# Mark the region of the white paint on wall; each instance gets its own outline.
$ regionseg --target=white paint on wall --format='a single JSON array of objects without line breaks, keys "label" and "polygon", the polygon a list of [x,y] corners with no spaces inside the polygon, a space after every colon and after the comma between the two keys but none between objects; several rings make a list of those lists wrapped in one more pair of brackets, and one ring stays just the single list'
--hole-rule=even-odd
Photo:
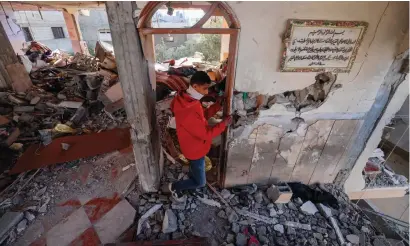
[{"label": "white paint on wall", "polygon": [[[14,12],[9,4],[3,3],[4,12],[2,11],[1,10],[0,17],[0,21],[6,33],[15,53],[22,55],[23,53],[21,49],[24,42],[25,42],[25,38],[23,32],[20,27],[20,26],[15,23],[14,24],[15,17]],[[10,17],[7,20],[6,16]]]},{"label": "white paint on wall", "polygon": [[[310,111],[306,114],[341,112],[359,113],[368,111],[395,55],[398,51],[408,27],[409,10],[408,12],[408,2],[272,2],[228,2],[240,21],[241,27],[238,55],[235,89],[242,91],[255,92],[272,95],[290,90],[301,89],[314,83],[315,73],[301,73],[279,72],[280,62],[283,50],[282,37],[286,29],[286,23],[288,19],[313,19],[336,20],[365,21],[369,23],[368,31],[365,35],[352,69],[349,74],[339,74],[336,83],[342,84],[342,88],[331,93],[328,99],[320,108]],[[275,115],[274,111],[265,114]]]}]

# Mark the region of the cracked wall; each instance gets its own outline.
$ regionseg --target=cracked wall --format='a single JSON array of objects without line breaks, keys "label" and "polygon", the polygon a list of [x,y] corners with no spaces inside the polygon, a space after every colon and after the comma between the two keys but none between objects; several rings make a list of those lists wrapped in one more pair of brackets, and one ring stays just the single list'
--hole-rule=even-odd
[{"label": "cracked wall", "polygon": [[257,183],[261,184],[274,183],[281,181],[300,181],[305,183],[324,182],[332,182],[339,171],[344,168],[347,156],[347,150],[354,140],[353,136],[362,122],[358,120],[313,120],[305,121],[298,118],[292,120],[292,124],[282,124],[281,120],[273,120],[268,124],[262,121],[257,121],[252,125],[244,127],[241,132],[235,132],[236,138],[230,142],[226,182],[226,186],[231,186],[249,183]]}]

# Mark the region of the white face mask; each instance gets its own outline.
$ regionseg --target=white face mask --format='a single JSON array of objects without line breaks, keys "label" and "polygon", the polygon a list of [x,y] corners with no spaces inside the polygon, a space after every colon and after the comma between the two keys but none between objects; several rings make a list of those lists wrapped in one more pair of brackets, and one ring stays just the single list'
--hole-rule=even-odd
[{"label": "white face mask", "polygon": [[190,85],[188,89],[186,91],[191,97],[197,100],[200,100],[203,96],[202,94],[198,92]]}]

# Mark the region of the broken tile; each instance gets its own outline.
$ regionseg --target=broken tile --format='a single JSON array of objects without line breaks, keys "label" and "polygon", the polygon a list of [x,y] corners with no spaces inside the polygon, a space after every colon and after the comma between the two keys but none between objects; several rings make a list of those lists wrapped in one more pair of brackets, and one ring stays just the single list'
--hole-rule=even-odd
[{"label": "broken tile", "polygon": [[101,245],[100,239],[99,239],[98,235],[93,227],[91,227],[87,229],[79,236],[70,243],[69,246],[84,246]]},{"label": "broken tile", "polygon": [[91,227],[91,223],[88,218],[83,208],[80,208],[75,211],[69,216],[61,222],[49,230],[46,234],[46,240],[48,246],[59,245],[67,245],[82,234],[87,228]]},{"label": "broken tile", "polygon": [[114,243],[117,238],[127,229],[133,224],[136,213],[135,209],[129,204],[127,200],[123,200],[119,203],[112,209],[101,218],[98,222],[93,225],[100,239],[103,244],[110,243]]},{"label": "broken tile", "polygon": [[91,222],[93,223],[97,221],[118,204],[121,200],[121,199],[117,193],[116,192],[113,196],[109,197],[102,197],[94,198],[88,201],[83,207],[84,208],[87,215]]}]

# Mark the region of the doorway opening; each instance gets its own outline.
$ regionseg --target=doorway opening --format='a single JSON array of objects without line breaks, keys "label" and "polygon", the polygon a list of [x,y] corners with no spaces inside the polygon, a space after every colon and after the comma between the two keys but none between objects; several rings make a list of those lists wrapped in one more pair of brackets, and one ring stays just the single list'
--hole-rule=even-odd
[{"label": "doorway opening", "polygon": [[[149,63],[149,71],[150,79],[157,96],[157,117],[160,128],[162,144],[166,151],[167,156],[186,162],[186,160],[179,150],[178,142],[173,124],[172,114],[169,107],[174,95],[179,91],[187,90],[190,78],[196,71],[204,71],[210,76],[212,83],[209,95],[200,100],[205,108],[213,104],[220,98],[225,98],[222,109],[210,118],[208,124],[212,125],[220,122],[223,117],[231,114],[233,88],[234,84],[238,39],[240,27],[239,23],[229,6],[222,2],[150,2],[141,11],[138,23],[138,28],[145,56]],[[225,180],[227,157],[227,143],[229,132],[229,127],[222,135],[214,140],[208,156],[207,167],[211,169],[207,174],[208,182],[224,186]]]}]

